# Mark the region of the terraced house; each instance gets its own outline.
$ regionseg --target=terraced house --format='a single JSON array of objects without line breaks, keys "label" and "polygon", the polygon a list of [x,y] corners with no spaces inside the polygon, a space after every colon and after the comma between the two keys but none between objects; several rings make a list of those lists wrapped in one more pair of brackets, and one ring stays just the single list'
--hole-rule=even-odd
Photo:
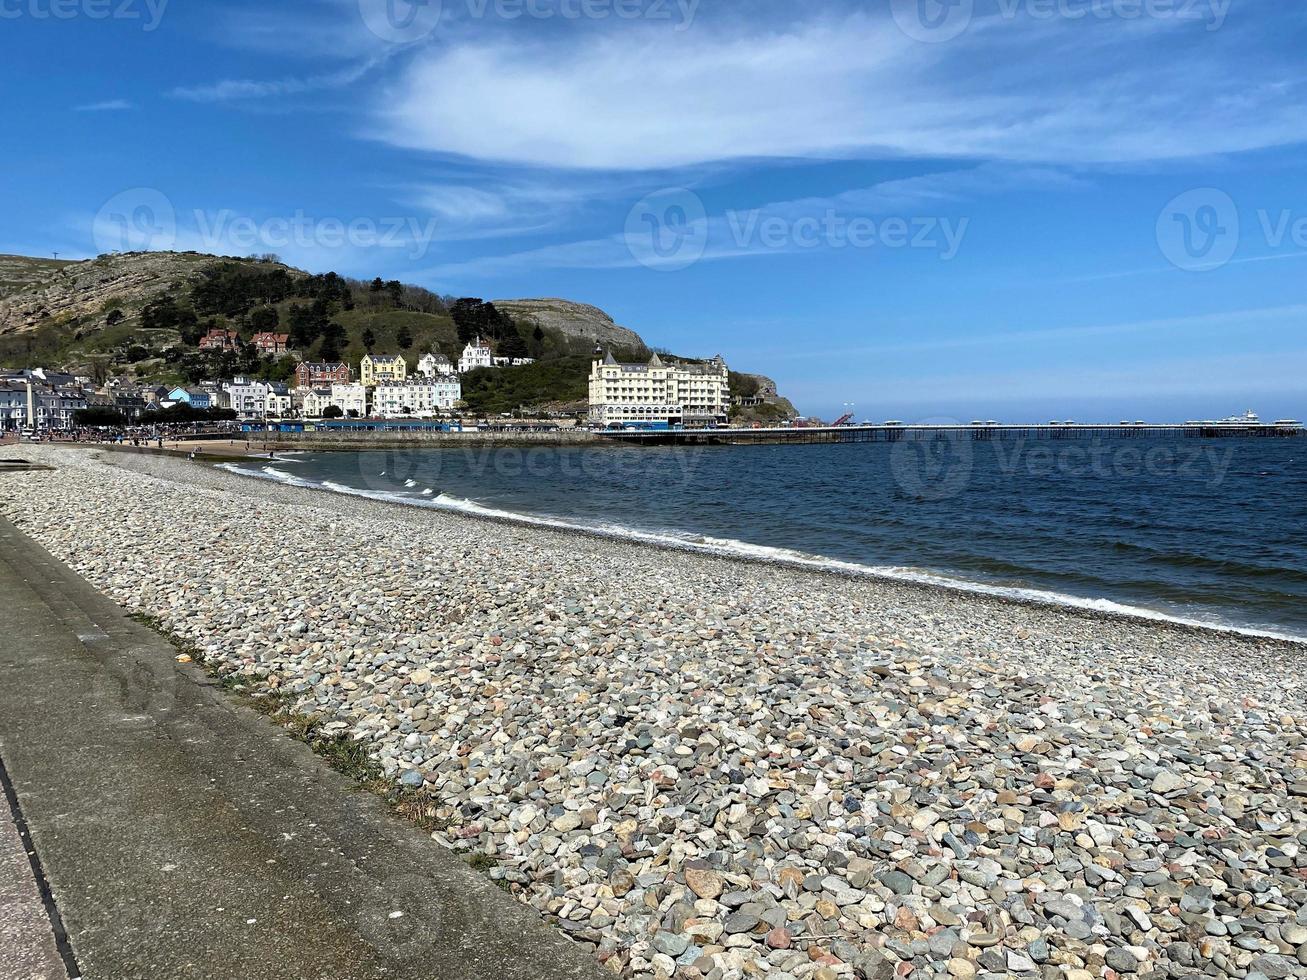
[{"label": "terraced house", "polygon": [[450,412],[461,399],[461,382],[455,378],[434,378],[410,381],[403,383],[391,383],[378,385],[373,395],[373,413],[379,417],[400,418],[414,418],[431,417],[442,412]]},{"label": "terraced house", "polygon": [[305,362],[300,363],[296,369],[296,386],[302,388],[321,387],[339,383],[346,384],[352,380],[352,372],[348,364],[341,362]]},{"label": "terraced house", "polygon": [[407,377],[407,363],[402,355],[379,355],[367,354],[362,359],[360,369],[360,381],[364,386],[371,387],[387,382],[404,382]]}]

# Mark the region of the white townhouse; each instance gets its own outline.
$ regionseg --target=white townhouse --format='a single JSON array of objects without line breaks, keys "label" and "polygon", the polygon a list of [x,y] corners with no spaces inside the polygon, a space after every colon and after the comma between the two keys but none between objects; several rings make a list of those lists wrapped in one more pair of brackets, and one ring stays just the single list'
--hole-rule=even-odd
[{"label": "white townhouse", "polygon": [[276,418],[286,417],[291,414],[293,401],[289,391],[284,384],[263,382],[242,377],[237,377],[222,386],[231,407],[239,416],[249,418],[266,416]]},{"label": "white townhouse", "polygon": [[493,360],[494,367],[512,367],[529,365],[535,363],[535,358],[514,358],[495,356]]},{"label": "white townhouse", "polygon": [[494,360],[491,348],[482,341],[479,336],[466,346],[459,360],[458,369],[459,373],[464,373],[479,368],[489,368],[494,366]]},{"label": "white townhouse", "polygon": [[340,408],[346,417],[354,417],[363,418],[368,416],[369,412],[367,387],[360,383],[336,383],[331,386],[331,404]]},{"label": "white townhouse", "polygon": [[339,408],[343,417],[352,418],[363,418],[368,416],[368,393],[366,387],[360,383],[336,383],[331,385],[297,389],[296,394],[301,403],[301,412],[305,418],[322,418],[329,407]]},{"label": "white townhouse", "polygon": [[381,384],[375,389],[373,406],[375,415],[385,418],[395,418],[432,417],[440,413],[452,411],[461,398],[461,383],[455,378],[436,378],[411,381],[401,384]]},{"label": "white townhouse", "polygon": [[440,376],[451,376],[455,374],[455,367],[444,354],[434,352],[425,354],[418,362],[418,373],[425,378],[434,378]]},{"label": "white townhouse", "polygon": [[332,403],[330,389],[325,387],[313,388],[300,387],[294,390],[293,396],[302,417],[308,419],[321,418]]},{"label": "white townhouse", "polygon": [[699,425],[722,423],[728,420],[730,401],[729,371],[720,354],[707,362],[665,364],[656,353],[648,363],[618,363],[610,353],[593,361],[589,384],[590,420],[599,424],[656,423]]},{"label": "white townhouse", "polygon": [[268,386],[265,382],[252,380],[239,376],[221,386],[227,395],[230,407],[239,416],[246,417],[263,416],[267,402]]}]

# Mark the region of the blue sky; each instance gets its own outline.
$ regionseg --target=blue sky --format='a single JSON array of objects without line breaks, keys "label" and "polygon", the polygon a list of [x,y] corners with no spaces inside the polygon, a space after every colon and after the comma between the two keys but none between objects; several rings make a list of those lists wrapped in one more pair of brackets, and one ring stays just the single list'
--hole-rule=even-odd
[{"label": "blue sky", "polygon": [[141,0],[0,0],[0,78],[10,119],[0,153],[0,251],[82,257],[119,247],[177,247],[236,253],[271,251],[310,270],[402,279],[461,296],[562,296],[599,305],[654,344],[684,354],[724,354],[733,367],[772,374],[803,411],[830,417],[852,402],[860,418],[1201,419],[1253,407],[1268,417],[1307,417],[1307,78],[1301,70],[1307,9],[1271,0],[884,0],[861,4],[632,0],[326,0],[270,4]]}]

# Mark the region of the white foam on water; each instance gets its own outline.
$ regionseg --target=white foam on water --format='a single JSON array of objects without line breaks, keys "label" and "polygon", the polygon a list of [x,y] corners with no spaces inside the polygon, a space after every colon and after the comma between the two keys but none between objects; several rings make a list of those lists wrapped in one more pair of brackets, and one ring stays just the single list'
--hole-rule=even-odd
[{"label": "white foam on water", "polygon": [[1089,598],[1038,589],[990,584],[910,567],[868,565],[729,538],[673,531],[652,531],[611,523],[587,524],[560,518],[508,511],[442,493],[430,500],[398,492],[367,490],[327,481],[313,483],[265,466],[259,473],[230,463],[219,467],[244,476],[260,477],[294,485],[386,502],[457,512],[479,517],[546,528],[576,531],[694,552],[870,578],[909,582],[966,593],[977,594],[1193,627],[1249,637],[1305,642],[1307,637],[1240,626],[1226,622],[1190,618],[1101,598]]}]

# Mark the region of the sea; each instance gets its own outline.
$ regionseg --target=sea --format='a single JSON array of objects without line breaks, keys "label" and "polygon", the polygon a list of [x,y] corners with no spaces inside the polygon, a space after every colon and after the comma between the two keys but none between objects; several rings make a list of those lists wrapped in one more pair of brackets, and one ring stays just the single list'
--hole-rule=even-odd
[{"label": "sea", "polygon": [[280,454],[223,466],[250,476],[399,503],[599,533],[700,551],[896,579],[1273,636],[1307,639],[1307,438],[1010,439],[976,443],[962,435],[922,443],[692,447],[472,447]]}]

